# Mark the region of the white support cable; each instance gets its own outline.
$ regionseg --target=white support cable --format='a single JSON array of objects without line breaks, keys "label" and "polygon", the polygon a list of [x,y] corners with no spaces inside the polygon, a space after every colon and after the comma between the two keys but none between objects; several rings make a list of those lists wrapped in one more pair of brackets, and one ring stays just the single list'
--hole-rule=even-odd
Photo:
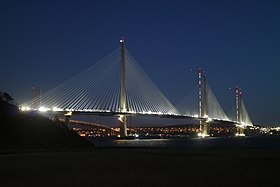
[{"label": "white support cable", "polygon": [[247,110],[243,99],[241,101],[241,109],[242,107],[241,112],[242,110],[241,114],[242,118],[240,119],[242,119],[241,123],[248,125],[253,125],[253,124],[251,120]]},{"label": "white support cable", "polygon": [[[76,110],[80,111],[87,110],[95,110],[118,111],[120,110],[120,100],[119,102],[120,94],[120,57],[119,50],[115,50],[115,51],[91,67],[74,77],[56,87],[48,92],[42,94],[41,98],[42,102],[45,107],[56,107],[64,109]],[[140,113],[145,112],[162,113],[166,113],[170,112],[177,113],[177,111],[171,103],[161,92],[148,77],[136,62],[127,50],[126,61],[126,88],[127,110]],[[29,104],[35,101],[33,99]]]},{"label": "white support cable", "polygon": [[195,116],[193,115],[198,115],[198,106],[197,104],[198,100],[197,95],[198,85],[194,85],[192,91],[187,94],[184,95],[186,95],[177,105],[178,111],[179,109],[180,114],[184,115]]},{"label": "white support cable", "polygon": [[[163,112],[167,112],[171,110],[177,110],[172,105],[166,98],[145,74],[137,64],[133,58],[129,57],[127,61],[129,62],[127,66],[129,67],[127,69],[131,70],[134,79],[130,78],[130,80],[133,80],[139,84],[138,87],[138,91],[137,91],[139,95],[141,94],[140,100],[144,103],[145,107],[145,111]],[[165,109],[167,108],[172,108],[170,109]],[[164,103],[164,105],[161,104]],[[136,84],[131,84],[134,85]]]},{"label": "white support cable", "polygon": [[210,118],[217,119],[228,120],[228,118],[221,106],[217,99],[208,82],[207,83],[207,96],[208,104],[207,108],[209,109],[208,111],[208,115]]}]

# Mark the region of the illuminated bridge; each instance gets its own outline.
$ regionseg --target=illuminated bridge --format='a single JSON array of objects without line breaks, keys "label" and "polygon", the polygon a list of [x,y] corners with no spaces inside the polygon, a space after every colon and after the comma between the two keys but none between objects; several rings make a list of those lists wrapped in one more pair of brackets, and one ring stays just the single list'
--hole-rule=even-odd
[{"label": "illuminated bridge", "polygon": [[[182,101],[179,106],[173,105],[168,99],[150,79],[141,68],[125,47],[125,42],[122,38],[120,41],[120,47],[91,67],[54,88],[27,102],[20,105],[21,110],[25,111],[34,110],[51,114],[63,114],[68,119],[74,115],[90,115],[117,116],[120,122],[121,137],[127,137],[126,117],[130,115],[147,116],[154,116],[170,118],[180,118],[197,119],[200,124],[200,136],[209,136],[209,124],[214,121],[231,123],[237,127],[237,135],[244,136],[244,128],[252,125],[244,104],[241,91],[237,86],[235,90],[235,120],[229,120],[207,82],[205,73],[202,69],[198,69],[197,74],[198,78],[195,98],[192,98],[186,101]],[[195,100],[195,107],[191,107],[188,103]]]}]

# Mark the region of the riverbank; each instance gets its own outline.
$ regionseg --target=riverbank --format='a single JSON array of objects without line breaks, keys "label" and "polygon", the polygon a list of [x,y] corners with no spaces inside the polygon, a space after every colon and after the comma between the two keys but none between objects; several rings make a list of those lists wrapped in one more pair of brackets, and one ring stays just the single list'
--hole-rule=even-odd
[{"label": "riverbank", "polygon": [[0,154],[0,186],[107,186],[203,186],[274,186],[279,186],[280,150],[238,149],[205,149],[189,150],[158,148],[89,148],[91,149],[63,150],[57,150],[33,152],[13,152]]}]

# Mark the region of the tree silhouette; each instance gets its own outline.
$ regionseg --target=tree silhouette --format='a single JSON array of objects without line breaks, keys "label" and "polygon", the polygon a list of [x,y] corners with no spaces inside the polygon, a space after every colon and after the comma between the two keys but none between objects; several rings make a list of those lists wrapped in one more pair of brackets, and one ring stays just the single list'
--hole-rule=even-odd
[{"label": "tree silhouette", "polygon": [[4,92],[2,98],[7,101],[10,102],[15,100],[8,94],[8,93]]}]

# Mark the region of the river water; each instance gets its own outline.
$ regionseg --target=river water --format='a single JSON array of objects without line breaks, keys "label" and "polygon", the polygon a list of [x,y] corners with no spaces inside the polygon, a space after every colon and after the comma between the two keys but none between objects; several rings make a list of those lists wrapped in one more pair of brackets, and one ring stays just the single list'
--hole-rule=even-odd
[{"label": "river water", "polygon": [[119,140],[115,138],[90,138],[90,141],[92,141],[96,147],[138,147],[157,148],[162,147],[169,148],[192,149],[216,149],[214,148],[221,149],[237,148],[266,149],[280,149],[280,137],[210,137],[208,138],[184,138],[152,139],[145,139],[123,140]]}]

